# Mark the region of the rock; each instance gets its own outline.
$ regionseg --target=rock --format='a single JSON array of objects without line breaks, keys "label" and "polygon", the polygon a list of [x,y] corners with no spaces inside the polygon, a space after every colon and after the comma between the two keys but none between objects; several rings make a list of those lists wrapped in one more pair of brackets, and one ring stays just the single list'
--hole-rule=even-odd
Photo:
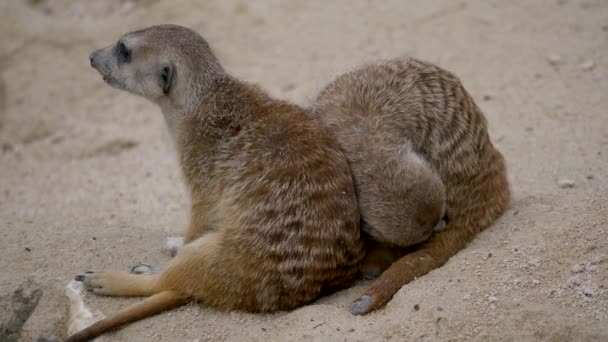
[{"label": "rock", "polygon": [[532,282],[534,285],[539,285],[541,282],[537,279],[533,279]]},{"label": "rock", "polygon": [[591,60],[587,60],[579,65],[580,68],[584,71],[590,71],[595,67],[595,63]]},{"label": "rock", "polygon": [[584,270],[583,266],[579,264],[575,264],[571,269],[571,272],[575,274],[582,273]]},{"label": "rock", "polygon": [[563,189],[568,188],[574,188],[576,184],[573,180],[567,179],[560,179],[558,182],[558,186]]},{"label": "rock", "polygon": [[37,306],[42,296],[43,291],[34,284],[24,283],[15,290],[8,300],[10,303],[6,309],[3,307],[0,314],[8,316],[0,321],[0,341],[18,341],[23,329],[23,327]]},{"label": "rock", "polygon": [[496,296],[490,295],[492,296],[488,296],[488,298],[487,298],[490,303],[492,303],[492,304],[497,302],[498,300]]}]

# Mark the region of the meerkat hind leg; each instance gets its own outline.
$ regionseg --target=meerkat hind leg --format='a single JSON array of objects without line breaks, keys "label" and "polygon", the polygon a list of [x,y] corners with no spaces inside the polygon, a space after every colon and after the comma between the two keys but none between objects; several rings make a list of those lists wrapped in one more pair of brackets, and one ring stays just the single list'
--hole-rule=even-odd
[{"label": "meerkat hind leg", "polygon": [[420,246],[414,252],[406,254],[396,261],[378,277],[366,291],[363,295],[353,302],[351,309],[351,313],[355,315],[361,315],[366,314],[378,308],[387,303],[400,288],[411,281],[441,266],[447,262],[449,258],[462,249],[466,244],[475,235],[475,231],[464,229],[458,223],[456,229],[448,229],[434,235]]}]

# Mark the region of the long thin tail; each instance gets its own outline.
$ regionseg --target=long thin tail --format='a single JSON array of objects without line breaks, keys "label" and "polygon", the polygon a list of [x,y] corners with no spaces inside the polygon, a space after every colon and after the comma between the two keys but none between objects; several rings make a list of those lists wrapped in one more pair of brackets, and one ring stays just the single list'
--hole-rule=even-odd
[{"label": "long thin tail", "polygon": [[463,227],[457,224],[454,224],[446,230],[434,235],[426,242],[421,245],[419,249],[402,257],[394,263],[377,278],[361,297],[354,302],[351,307],[351,314],[360,315],[366,314],[386,304],[401,287],[415,279],[426,274],[432,270],[440,267],[446,263],[452,256],[465,247],[468,242],[472,240],[479,230],[471,227]]},{"label": "long thin tail", "polygon": [[66,342],[72,342],[87,341],[99,336],[107,331],[114,329],[124,324],[145,318],[169,309],[183,305],[191,301],[191,299],[175,291],[168,290],[156,294],[124,309],[112,316],[101,320],[82,330],[75,334],[68,337]]}]

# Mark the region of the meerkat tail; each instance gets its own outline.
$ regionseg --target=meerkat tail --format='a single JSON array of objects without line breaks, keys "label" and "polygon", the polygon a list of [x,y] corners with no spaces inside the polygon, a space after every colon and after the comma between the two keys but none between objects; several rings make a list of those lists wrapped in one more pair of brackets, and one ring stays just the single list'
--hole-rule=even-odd
[{"label": "meerkat tail", "polygon": [[191,299],[175,291],[168,290],[156,294],[141,301],[120,311],[114,315],[99,321],[73,335],[69,336],[65,342],[70,342],[87,341],[96,337],[108,331],[127,323],[142,319],[156,314],[185,304],[191,301]]},{"label": "meerkat tail", "polygon": [[417,250],[405,255],[395,262],[379,276],[365,292],[364,294],[354,301],[351,307],[351,313],[355,315],[363,315],[375,310],[387,303],[399,289],[416,278],[424,275],[433,270],[442,266],[454,255],[464,248],[475,236],[480,230],[473,227],[457,226],[457,223],[450,222],[450,227],[434,235]]}]

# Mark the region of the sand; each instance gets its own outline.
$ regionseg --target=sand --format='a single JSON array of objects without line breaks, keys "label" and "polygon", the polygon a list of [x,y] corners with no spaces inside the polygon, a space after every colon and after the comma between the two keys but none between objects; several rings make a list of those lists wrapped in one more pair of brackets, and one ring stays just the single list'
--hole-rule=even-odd
[{"label": "sand", "polygon": [[[353,317],[348,311],[349,304],[365,289],[366,282],[294,311],[267,315],[222,312],[199,305],[190,305],[130,325],[107,336],[112,341],[527,341],[608,341],[608,4],[605,0],[467,1],[275,1],[125,1],[5,0],[0,2],[0,324],[16,330],[24,323],[20,341],[61,338],[66,331],[67,300],[63,289],[76,273],[86,270],[125,269],[139,261],[161,265],[169,259],[160,251],[167,237],[180,234],[187,223],[188,200],[159,110],[149,102],[109,88],[88,65],[88,53],[112,42],[123,32],[155,23],[170,22],[191,26],[205,36],[228,71],[245,80],[257,82],[276,97],[307,105],[324,85],[336,75],[369,61],[407,54],[436,63],[458,74],[487,116],[493,141],[506,157],[514,199],[505,215],[441,268],[404,286],[386,307],[365,317]],[[84,301],[94,310],[109,314],[139,299],[102,298],[87,294]]]}]

